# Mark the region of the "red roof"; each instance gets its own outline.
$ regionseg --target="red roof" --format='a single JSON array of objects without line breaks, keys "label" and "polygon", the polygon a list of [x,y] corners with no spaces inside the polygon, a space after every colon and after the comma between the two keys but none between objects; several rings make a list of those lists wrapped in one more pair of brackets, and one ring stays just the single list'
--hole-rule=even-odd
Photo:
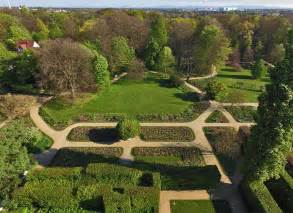
[{"label": "red roof", "polygon": [[16,43],[16,47],[19,49],[24,49],[33,48],[34,41],[30,40],[22,40],[24,41],[19,41]]}]

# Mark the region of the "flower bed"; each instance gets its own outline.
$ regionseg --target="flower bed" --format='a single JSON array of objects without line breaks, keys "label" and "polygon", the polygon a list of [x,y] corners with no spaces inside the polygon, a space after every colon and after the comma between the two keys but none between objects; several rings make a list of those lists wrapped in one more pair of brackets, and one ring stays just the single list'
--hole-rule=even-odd
[{"label": "flower bed", "polygon": [[141,139],[145,141],[155,141],[159,142],[163,141],[168,142],[190,142],[194,140],[195,136],[191,128],[185,127],[142,127],[141,130]]},{"label": "flower bed", "polygon": [[229,121],[224,115],[221,111],[215,110],[206,120],[207,123],[228,123]]},{"label": "flower bed", "polygon": [[104,127],[78,127],[71,130],[67,138],[71,141],[74,142],[76,141],[81,142],[85,142],[89,141],[96,142],[113,142],[118,141],[118,134],[116,128]]},{"label": "flower bed", "polygon": [[249,106],[228,106],[224,108],[233,116],[236,121],[241,122],[254,122],[254,118],[256,111],[255,107]]}]

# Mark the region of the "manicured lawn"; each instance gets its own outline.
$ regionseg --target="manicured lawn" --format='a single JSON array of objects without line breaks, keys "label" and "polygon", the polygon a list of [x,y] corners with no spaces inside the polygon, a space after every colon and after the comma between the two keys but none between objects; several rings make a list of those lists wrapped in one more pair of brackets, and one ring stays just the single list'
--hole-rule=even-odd
[{"label": "manicured lawn", "polygon": [[88,116],[93,116],[99,114],[123,114],[133,116],[140,114],[177,114],[186,110],[192,103],[192,101],[188,99],[187,94],[178,88],[170,88],[163,86],[161,82],[150,80],[141,81],[122,80],[112,85],[109,90],[99,94],[89,95],[77,100],[73,103],[69,104],[59,99],[53,100],[44,106],[41,111],[41,114],[47,116],[46,120],[52,121],[48,123],[67,123],[75,119],[82,117],[83,115]]},{"label": "manicured lawn", "polygon": [[[243,99],[242,102],[258,102],[257,98],[261,93],[263,87],[269,82],[269,78],[268,77],[261,79],[252,79],[250,70],[244,69],[243,71],[239,72],[230,67],[225,67],[220,70],[220,71],[216,77],[213,78],[223,83],[227,88],[227,94],[218,101],[225,102],[229,102],[231,101],[230,96],[231,93],[236,93],[240,95],[238,96],[244,96],[240,99]],[[205,79],[206,80],[196,80],[192,81],[192,85],[193,84],[203,90],[204,90],[209,80]]]},{"label": "manicured lawn", "polygon": [[223,113],[217,110],[213,112],[206,120],[207,123],[225,123],[229,122],[227,118],[225,117]]},{"label": "manicured lawn", "polygon": [[171,201],[170,203],[171,207],[171,212],[174,213],[228,213],[232,212],[232,211],[229,205],[226,201],[218,200],[213,201],[209,200],[179,200],[175,201]]}]

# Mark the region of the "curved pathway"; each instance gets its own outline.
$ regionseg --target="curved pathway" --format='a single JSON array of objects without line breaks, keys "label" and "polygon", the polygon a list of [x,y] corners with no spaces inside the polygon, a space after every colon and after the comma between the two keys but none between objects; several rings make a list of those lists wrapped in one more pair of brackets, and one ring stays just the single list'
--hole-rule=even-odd
[{"label": "curved pathway", "polygon": [[[232,127],[238,130],[240,126],[250,126],[254,123],[240,123],[235,120],[231,114],[224,109],[225,106],[250,106],[257,107],[258,104],[254,103],[244,103],[238,104],[226,103],[210,102],[210,106],[196,119],[190,122],[166,123],[141,123],[141,126],[185,126],[192,129],[196,137],[195,141],[189,142],[146,142],[137,137],[127,141],[120,141],[112,144],[108,144],[89,142],[70,142],[67,137],[71,130],[77,127],[97,127],[101,126],[106,127],[115,127],[117,123],[95,123],[85,122],[73,124],[63,130],[59,131],[53,129],[40,117],[39,112],[40,105],[32,107],[30,111],[30,115],[33,121],[41,131],[53,139],[54,143],[51,149],[41,154],[35,155],[40,165],[44,166],[49,165],[51,161],[59,149],[66,147],[123,147],[123,153],[121,157],[121,163],[131,163],[134,158],[131,153],[132,147],[183,147],[194,146],[198,147],[201,151],[206,165],[216,165],[221,175],[221,183],[219,188],[215,191],[209,192],[205,190],[179,191],[161,191],[160,196],[160,213],[170,213],[170,200],[179,200],[224,199],[228,201],[232,208],[233,212],[242,213],[248,212],[247,211],[238,190],[238,186],[242,178],[238,170],[232,178],[232,180],[225,174],[224,170],[214,154],[213,149],[206,137],[203,131],[203,127]],[[215,109],[221,111],[228,120],[228,123],[206,123],[205,121]],[[202,96],[203,92],[185,81],[185,85]],[[204,77],[190,78],[191,80],[198,79],[202,79],[214,77],[216,72]],[[115,78],[114,82],[121,78]],[[127,75],[123,74],[120,77]]]}]

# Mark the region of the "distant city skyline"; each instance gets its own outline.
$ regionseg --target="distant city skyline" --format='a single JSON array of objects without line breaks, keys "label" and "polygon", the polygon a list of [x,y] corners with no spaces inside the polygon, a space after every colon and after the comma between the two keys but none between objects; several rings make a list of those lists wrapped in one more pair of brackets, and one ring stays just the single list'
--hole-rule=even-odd
[{"label": "distant city skyline", "polygon": [[179,7],[225,7],[229,6],[234,7],[248,7],[281,8],[288,8],[293,9],[293,0],[278,0],[280,1],[272,0],[241,0],[237,1],[227,0],[77,0],[16,0],[0,0],[0,6],[8,6],[8,2],[10,1],[12,6],[16,6],[23,5],[30,7],[62,7],[85,8],[124,8],[143,8],[170,7],[174,8]]}]

